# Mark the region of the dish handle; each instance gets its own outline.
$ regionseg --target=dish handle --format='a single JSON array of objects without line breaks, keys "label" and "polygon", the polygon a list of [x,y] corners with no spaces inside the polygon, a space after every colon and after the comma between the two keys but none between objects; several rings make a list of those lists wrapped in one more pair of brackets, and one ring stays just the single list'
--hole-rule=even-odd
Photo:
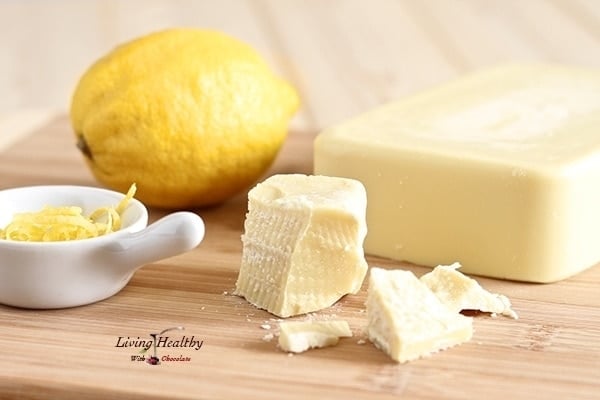
[{"label": "dish handle", "polygon": [[205,230],[205,225],[201,217],[192,212],[180,211],[166,216],[162,218],[140,231],[131,234],[107,246],[102,250],[112,259],[110,264],[133,271],[144,265],[186,252],[198,246],[204,238]]}]

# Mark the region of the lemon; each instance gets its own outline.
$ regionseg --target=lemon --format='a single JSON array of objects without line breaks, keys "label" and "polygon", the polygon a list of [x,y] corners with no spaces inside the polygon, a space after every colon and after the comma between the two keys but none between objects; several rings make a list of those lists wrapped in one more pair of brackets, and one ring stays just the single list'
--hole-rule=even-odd
[{"label": "lemon", "polygon": [[164,208],[190,208],[218,204],[247,188],[263,174],[273,161],[286,137],[289,121],[300,105],[297,91],[287,82],[274,75],[265,61],[251,46],[221,32],[188,28],[177,28],[152,33],[120,45],[96,62],[83,74],[74,91],[70,111],[71,123],[84,157],[96,179],[110,188],[125,192],[134,181],[138,187],[137,197],[148,205]]}]

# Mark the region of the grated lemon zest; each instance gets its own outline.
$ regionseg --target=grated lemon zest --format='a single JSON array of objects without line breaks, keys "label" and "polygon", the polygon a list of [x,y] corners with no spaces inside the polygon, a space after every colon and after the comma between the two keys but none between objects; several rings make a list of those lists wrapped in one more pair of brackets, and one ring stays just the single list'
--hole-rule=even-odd
[{"label": "grated lemon zest", "polygon": [[137,189],[134,182],[130,187],[125,197],[114,207],[109,206],[99,208],[92,212],[89,217],[84,217],[82,207],[70,206],[64,206],[58,207],[46,206],[37,212],[26,212],[14,214],[12,221],[4,229],[0,229],[0,239],[15,241],[44,242],[77,240],[102,236],[121,229],[122,223],[121,216],[134,196]]}]

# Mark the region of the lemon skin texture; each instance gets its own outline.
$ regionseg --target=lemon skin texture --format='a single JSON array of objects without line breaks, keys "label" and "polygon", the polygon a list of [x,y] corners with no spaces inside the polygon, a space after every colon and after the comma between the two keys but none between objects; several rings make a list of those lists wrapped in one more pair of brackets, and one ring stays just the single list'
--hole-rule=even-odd
[{"label": "lemon skin texture", "polygon": [[286,137],[289,123],[299,106],[298,92],[287,82],[274,75],[267,64],[251,46],[220,32],[187,28],[156,32],[121,45],[95,63],[83,74],[73,94],[70,111],[71,123],[86,162],[96,179],[107,187],[124,192],[135,182],[138,187],[137,197],[147,205],[170,209],[202,207],[220,203],[251,186],[271,165]]}]

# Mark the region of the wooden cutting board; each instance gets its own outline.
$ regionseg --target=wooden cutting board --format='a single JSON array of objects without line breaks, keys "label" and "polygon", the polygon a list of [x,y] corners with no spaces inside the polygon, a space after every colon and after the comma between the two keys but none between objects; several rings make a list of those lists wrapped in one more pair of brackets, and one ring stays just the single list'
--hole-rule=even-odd
[{"label": "wooden cutting board", "polygon": [[[343,318],[349,321],[355,337],[341,340],[338,346],[291,356],[277,349],[277,339],[265,340],[265,335],[278,333],[275,317],[232,295],[241,257],[240,241],[246,209],[246,193],[218,207],[195,210],[207,222],[205,242],[191,252],[143,267],[120,293],[105,301],[78,308],[42,311],[0,306],[0,398],[154,399],[243,398],[279,399],[396,397],[450,399],[483,397],[487,399],[526,398],[600,398],[600,267],[592,268],[567,281],[544,285],[519,283],[480,278],[479,282],[489,290],[508,295],[521,319],[475,315],[474,336],[470,342],[424,359],[399,366],[368,342],[362,343],[365,320],[364,305],[366,284],[358,295],[347,296],[330,309],[297,319]],[[98,186],[79,155],[66,118],[60,117],[0,153],[0,189],[35,184],[73,184]],[[312,134],[292,133],[270,173],[312,172]],[[171,341],[202,341],[202,347],[158,347],[157,356],[171,358],[154,367],[140,360],[140,347],[122,345],[128,341],[148,341],[151,333],[181,325],[185,330],[168,332]],[[369,265],[409,269],[420,275],[428,269],[368,256]],[[152,209],[151,220],[165,214]]]}]

